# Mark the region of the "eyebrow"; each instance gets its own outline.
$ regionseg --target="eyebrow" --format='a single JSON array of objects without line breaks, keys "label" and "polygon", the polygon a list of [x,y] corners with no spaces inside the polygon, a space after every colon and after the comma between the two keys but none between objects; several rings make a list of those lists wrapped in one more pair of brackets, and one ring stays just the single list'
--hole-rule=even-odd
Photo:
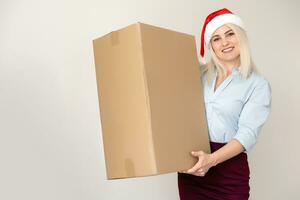
[{"label": "eyebrow", "polygon": [[[232,29],[230,29],[228,30],[223,34],[226,34],[232,31]],[[216,37],[220,35],[216,35],[212,36],[212,40],[215,36]]]}]

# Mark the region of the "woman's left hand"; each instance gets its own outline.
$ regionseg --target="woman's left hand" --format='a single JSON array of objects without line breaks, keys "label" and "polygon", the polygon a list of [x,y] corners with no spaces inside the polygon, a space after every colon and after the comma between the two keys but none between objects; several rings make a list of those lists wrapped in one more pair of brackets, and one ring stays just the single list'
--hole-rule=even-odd
[{"label": "woman's left hand", "polygon": [[184,172],[190,174],[197,176],[203,176],[207,173],[210,168],[216,165],[216,159],[215,159],[213,154],[208,154],[202,151],[193,151],[195,152],[191,152],[192,156],[196,157],[198,158],[198,162],[190,169]]}]

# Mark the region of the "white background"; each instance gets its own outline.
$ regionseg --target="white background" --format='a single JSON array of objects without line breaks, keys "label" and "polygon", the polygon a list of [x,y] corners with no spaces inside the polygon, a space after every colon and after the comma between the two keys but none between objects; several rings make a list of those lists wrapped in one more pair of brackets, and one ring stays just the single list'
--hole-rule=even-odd
[{"label": "white background", "polygon": [[247,27],[254,60],[261,72],[271,83],[273,94],[273,107],[271,115],[261,134],[257,146],[250,152],[251,180],[251,192],[253,200],[292,200],[300,199],[299,147],[300,142],[299,130],[300,92],[298,84],[300,71],[299,60],[300,31],[299,24],[299,13],[300,3],[296,0],[234,1],[186,0],[165,1],[161,0],[132,0],[122,1],[84,0],[80,1],[72,0],[0,0],[0,200],[115,200],[119,199],[148,200],[179,200],[178,195],[176,173],[150,177],[108,181],[106,179],[97,94],[92,44],[92,40],[109,32],[139,21],[195,35],[198,44],[201,26],[207,14],[222,7],[227,7],[242,17]]}]

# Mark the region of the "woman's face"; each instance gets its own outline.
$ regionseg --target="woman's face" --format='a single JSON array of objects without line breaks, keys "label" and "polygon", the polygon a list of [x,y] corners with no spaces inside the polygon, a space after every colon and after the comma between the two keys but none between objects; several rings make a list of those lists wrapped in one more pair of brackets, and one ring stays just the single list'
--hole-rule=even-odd
[{"label": "woman's face", "polygon": [[238,40],[235,34],[232,29],[225,25],[224,25],[220,27],[213,33],[213,35],[211,39],[211,45],[216,55],[221,62],[226,63],[231,62],[229,63],[235,62],[233,63],[239,62],[240,54],[240,49]]}]

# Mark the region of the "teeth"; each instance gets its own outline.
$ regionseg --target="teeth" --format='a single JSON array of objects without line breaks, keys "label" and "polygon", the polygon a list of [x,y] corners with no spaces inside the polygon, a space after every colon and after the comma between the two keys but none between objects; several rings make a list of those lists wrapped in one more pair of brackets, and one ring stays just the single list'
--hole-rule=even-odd
[{"label": "teeth", "polygon": [[225,49],[224,48],[223,52],[228,52],[232,50],[234,48],[232,47],[229,48]]}]

